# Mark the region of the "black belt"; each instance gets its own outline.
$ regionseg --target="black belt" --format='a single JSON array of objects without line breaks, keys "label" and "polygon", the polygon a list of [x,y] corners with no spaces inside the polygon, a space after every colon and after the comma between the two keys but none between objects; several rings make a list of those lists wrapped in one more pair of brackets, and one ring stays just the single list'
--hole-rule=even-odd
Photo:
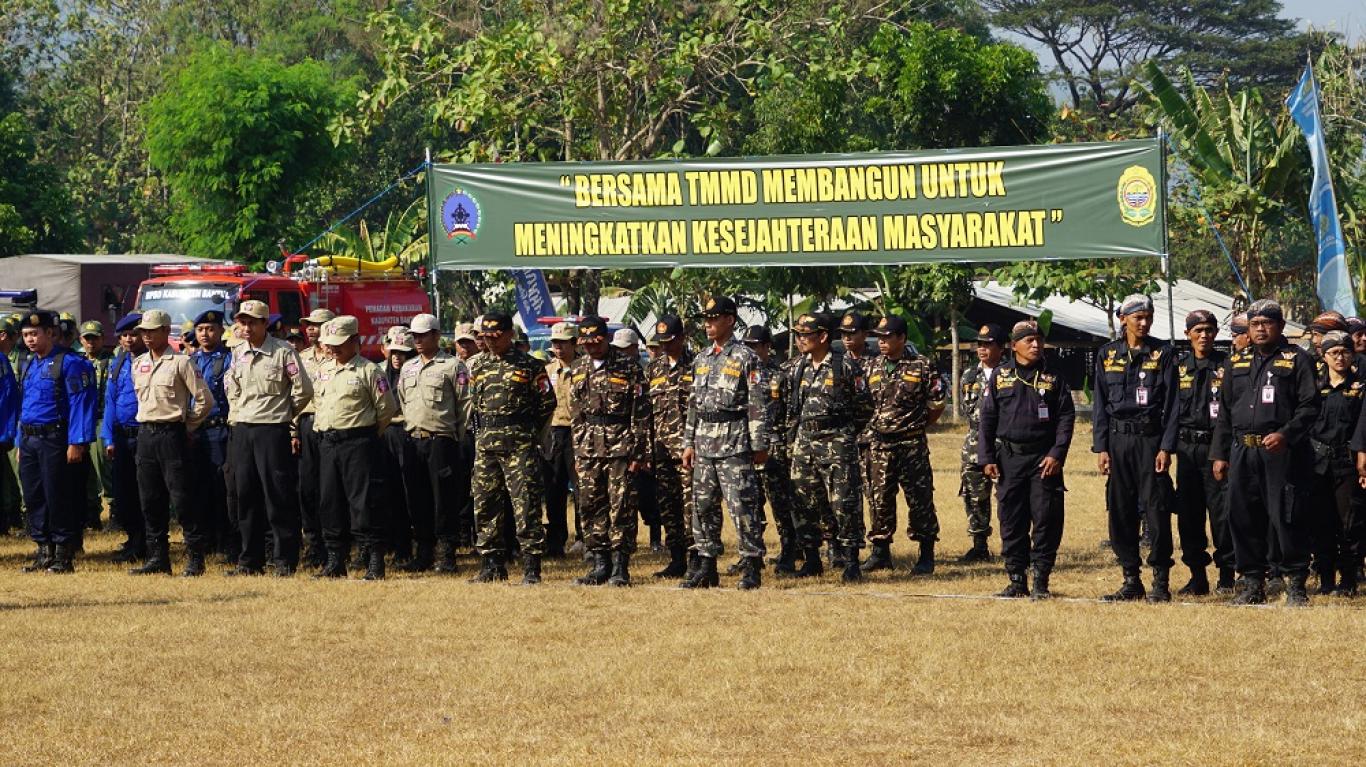
[{"label": "black belt", "polygon": [[1212,430],[1190,429],[1183,429],[1178,430],[1179,441],[1189,444],[1210,444],[1212,441]]},{"label": "black belt", "polygon": [[628,415],[612,414],[589,414],[584,416],[587,423],[595,425],[630,425],[630,418]]},{"label": "black belt", "polygon": [[20,424],[20,430],[23,435],[28,436],[48,436],[63,433],[68,429],[64,423],[58,422],[47,424]]},{"label": "black belt", "polygon": [[703,422],[716,424],[733,422],[745,420],[748,415],[743,411],[711,411],[709,412],[698,412],[698,419]]},{"label": "black belt", "polygon": [[925,436],[925,432],[922,430],[907,431],[891,433],[881,432],[871,428],[868,432],[873,439],[882,442],[900,442]]},{"label": "black belt", "polygon": [[376,436],[376,429],[374,425],[345,429],[335,429],[316,432],[321,442],[333,443]]},{"label": "black belt", "polygon": [[156,433],[164,433],[184,431],[186,427],[185,423],[180,421],[174,422],[144,422],[140,424],[141,430]]},{"label": "black belt", "polygon": [[1125,420],[1111,420],[1110,431],[1121,434],[1132,434],[1146,436],[1155,436],[1161,433],[1161,422],[1153,421]]},{"label": "black belt", "polygon": [[228,424],[227,418],[223,416],[216,417],[211,417],[207,419],[201,424],[201,428],[209,428],[226,427]]},{"label": "black belt", "polygon": [[1254,448],[1262,448],[1265,434],[1255,433],[1239,433],[1235,435],[1234,440],[1245,447]]},{"label": "black belt", "polygon": [[1013,455],[1034,454],[1048,451],[1054,446],[1055,442],[1053,439],[1044,438],[1031,442],[1020,442],[1002,438],[998,438],[998,442],[1009,454]]},{"label": "black belt", "polygon": [[493,428],[513,426],[532,426],[532,419],[529,415],[523,414],[509,415],[481,416],[479,426],[486,428]]},{"label": "black belt", "polygon": [[113,429],[116,436],[127,438],[131,438],[136,437],[139,431],[139,425],[134,424],[132,425],[116,425]]},{"label": "black belt", "polygon": [[421,428],[414,428],[408,431],[409,436],[414,439],[423,440],[442,438],[447,438],[454,439],[453,435],[440,432],[436,432]]}]

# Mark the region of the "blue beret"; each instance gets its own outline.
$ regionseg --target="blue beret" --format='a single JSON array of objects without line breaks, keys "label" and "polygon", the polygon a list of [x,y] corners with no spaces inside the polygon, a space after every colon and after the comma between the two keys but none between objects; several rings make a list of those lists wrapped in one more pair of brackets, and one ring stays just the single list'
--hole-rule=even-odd
[{"label": "blue beret", "polygon": [[223,324],[225,317],[224,313],[220,310],[215,309],[211,309],[200,313],[194,320],[194,325],[205,324]]},{"label": "blue beret", "polygon": [[118,321],[114,328],[117,333],[122,333],[136,329],[137,325],[141,322],[142,314],[135,312],[127,315]]}]

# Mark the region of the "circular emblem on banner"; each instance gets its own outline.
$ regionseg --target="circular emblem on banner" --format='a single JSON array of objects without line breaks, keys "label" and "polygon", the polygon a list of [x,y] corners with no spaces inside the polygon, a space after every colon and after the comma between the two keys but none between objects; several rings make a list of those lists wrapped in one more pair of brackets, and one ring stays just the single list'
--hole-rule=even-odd
[{"label": "circular emblem on banner", "polygon": [[1118,202],[1124,222],[1133,226],[1144,226],[1151,223],[1155,217],[1157,198],[1157,188],[1153,175],[1143,166],[1131,166],[1122,173],[1117,186]]},{"label": "circular emblem on banner", "polygon": [[467,244],[475,239],[482,218],[480,206],[475,198],[462,189],[458,188],[446,198],[442,205],[442,223],[449,239],[459,244]]}]

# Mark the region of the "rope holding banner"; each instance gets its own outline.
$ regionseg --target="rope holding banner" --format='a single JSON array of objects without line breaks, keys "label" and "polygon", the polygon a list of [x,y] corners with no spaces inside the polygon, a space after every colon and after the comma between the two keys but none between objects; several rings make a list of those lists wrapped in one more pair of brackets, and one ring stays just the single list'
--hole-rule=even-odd
[{"label": "rope holding banner", "polygon": [[1238,267],[1212,218],[1205,207],[1200,193],[1199,184],[1189,165],[1179,153],[1176,146],[1171,141],[1170,134],[1166,134],[1164,138],[1174,158],[1181,162],[1185,169],[1186,173],[1191,179],[1191,185],[1198,211],[1205,219],[1215,237],[1218,244],[1232,270],[1236,280],[1243,292],[1250,301],[1254,299]]},{"label": "rope holding banner", "polygon": [[356,216],[398,186],[427,168],[429,162],[425,160],[342,218],[338,220],[302,246],[291,251],[292,254],[301,254],[321,239]]}]

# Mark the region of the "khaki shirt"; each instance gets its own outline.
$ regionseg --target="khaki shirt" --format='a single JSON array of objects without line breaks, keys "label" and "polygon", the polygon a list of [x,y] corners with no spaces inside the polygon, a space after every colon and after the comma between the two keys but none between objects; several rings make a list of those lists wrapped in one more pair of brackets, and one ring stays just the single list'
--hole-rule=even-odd
[{"label": "khaki shirt", "polygon": [[315,411],[314,429],[319,432],[370,427],[375,427],[377,432],[386,427],[398,409],[390,391],[387,378],[378,366],[357,354],[344,364],[328,358],[319,368],[316,381],[316,395],[313,400]]},{"label": "khaki shirt", "polygon": [[547,363],[545,368],[556,393],[556,407],[552,414],[550,425],[554,427],[571,427],[571,416],[569,408],[570,391],[572,387],[569,372],[573,364],[564,364],[557,358]]},{"label": "khaki shirt", "polygon": [[248,343],[242,343],[235,347],[233,363],[226,373],[224,387],[229,404],[229,423],[288,424],[300,413],[313,397],[312,381],[304,370],[299,356],[287,342],[268,336],[260,347],[253,347]]},{"label": "khaki shirt", "polygon": [[169,348],[158,358],[154,359],[149,351],[140,355],[132,362],[132,379],[138,402],[137,419],[139,423],[157,423],[184,422],[190,432],[198,427],[213,409],[215,402],[210,390],[199,371],[188,356]]},{"label": "khaki shirt", "polygon": [[468,423],[471,404],[468,369],[460,359],[445,352],[440,352],[430,360],[424,360],[420,354],[407,361],[401,369],[396,393],[401,406],[406,429],[411,432],[418,429],[463,440]]},{"label": "khaki shirt", "polygon": [[[307,374],[310,381],[316,381],[320,370],[324,362],[330,360],[328,354],[319,346],[313,346],[299,355],[304,370]],[[299,415],[315,413],[316,401],[311,400],[299,411]]]}]

